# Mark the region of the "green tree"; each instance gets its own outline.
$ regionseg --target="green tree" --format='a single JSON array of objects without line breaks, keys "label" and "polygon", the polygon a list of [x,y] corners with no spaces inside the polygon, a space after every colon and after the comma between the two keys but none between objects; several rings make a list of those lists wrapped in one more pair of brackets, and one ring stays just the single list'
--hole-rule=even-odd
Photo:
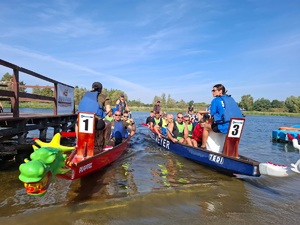
[{"label": "green tree", "polygon": [[263,98],[259,98],[261,99],[256,100],[254,103],[253,109],[257,111],[267,111],[271,108],[271,104],[270,100]]},{"label": "green tree", "polygon": [[[8,73],[5,73],[2,77],[1,81],[2,81],[7,84],[7,87],[3,89],[8,90],[12,90],[12,86],[14,81],[13,77],[14,76]],[[24,87],[20,87],[20,86],[24,86],[26,85],[23,81],[19,81],[19,90],[21,92],[26,92],[26,88]]]},{"label": "green tree", "polygon": [[192,100],[188,102],[188,104],[189,106],[194,105],[194,101]]},{"label": "green tree", "polygon": [[166,104],[166,94],[164,93],[162,93],[161,98],[161,103],[164,107]]},{"label": "green tree", "polygon": [[41,91],[41,95],[44,96],[53,97],[54,95],[54,91],[50,88],[42,88]]},{"label": "green tree", "polygon": [[299,113],[300,111],[300,96],[296,97],[294,96],[290,96],[292,97],[288,97],[285,101],[285,105],[288,111],[288,112],[293,113]]},{"label": "green tree", "polygon": [[167,100],[166,108],[172,108],[176,107],[176,100],[172,99],[170,94],[169,93]]},{"label": "green tree", "polygon": [[183,100],[181,99],[178,103],[177,101],[177,105],[176,103],[177,107],[182,109],[182,113],[185,113],[186,109],[186,107],[187,103]]},{"label": "green tree", "polygon": [[40,86],[36,84],[32,90],[32,94],[41,95],[41,88],[38,87]]},{"label": "green tree", "polygon": [[74,93],[74,99],[75,105],[78,105],[83,96],[86,92],[88,90],[85,88],[80,88],[77,86],[76,88],[75,86]]},{"label": "green tree", "polygon": [[283,108],[284,106],[284,102],[282,101],[277,100],[273,100],[271,103],[271,108]]},{"label": "green tree", "polygon": [[245,95],[244,94],[241,98],[241,102],[239,104],[240,108],[244,109],[248,111],[251,111],[253,108],[253,97],[249,94]]}]

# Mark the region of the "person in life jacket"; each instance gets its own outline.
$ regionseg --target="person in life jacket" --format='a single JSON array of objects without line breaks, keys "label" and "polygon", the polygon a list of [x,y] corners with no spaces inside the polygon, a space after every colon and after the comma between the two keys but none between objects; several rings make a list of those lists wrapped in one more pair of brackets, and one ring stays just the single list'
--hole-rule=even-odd
[{"label": "person in life jacket", "polygon": [[199,121],[195,126],[192,133],[192,143],[194,147],[198,147],[201,146],[202,142],[203,131],[205,124],[207,121],[204,117],[199,120]]},{"label": "person in life jacket", "polygon": [[154,111],[150,111],[150,113],[149,117],[147,117],[145,125],[146,124],[147,124],[149,129],[150,127],[151,122],[155,123],[154,122]]},{"label": "person in life jacket", "polygon": [[[110,135],[111,130],[110,129],[111,126],[109,121],[107,120],[102,120],[104,119],[106,115],[106,111],[110,111],[111,109],[110,104],[110,100],[106,95],[102,94],[102,84],[99,82],[94,82],[92,85],[92,90],[85,93],[78,105],[78,112],[82,112],[93,113],[96,115],[96,126],[95,126],[97,131],[95,135],[95,145],[99,147],[103,147],[105,144],[106,140],[108,140]],[[77,130],[79,128],[76,128],[76,132]]]},{"label": "person in life jacket", "polygon": [[177,142],[190,145],[191,147],[192,145],[191,140],[188,135],[188,130],[187,126],[183,121],[184,118],[182,113],[180,112],[178,113],[177,114],[177,120],[174,122],[169,123],[167,127],[167,135],[169,139],[173,142]]},{"label": "person in life jacket", "polygon": [[104,119],[105,120],[107,120],[111,122],[114,118],[113,115],[113,110],[112,109],[108,111]]},{"label": "person in life jacket", "polygon": [[124,98],[125,98],[124,94],[121,94],[119,99],[116,102],[116,107],[115,105],[116,110],[120,111],[123,116],[124,111],[127,110],[125,111],[130,111],[128,107],[128,105]]},{"label": "person in life jacket", "polygon": [[112,132],[111,133],[111,142],[110,144],[115,146],[121,143],[122,143],[123,139],[130,137],[131,137],[135,134],[136,130],[136,126],[134,122],[133,123],[129,123],[121,119],[121,113],[120,111],[116,111],[114,115],[114,119],[111,123]]},{"label": "person in life jacket", "polygon": [[134,124],[135,123],[132,117],[131,112],[129,112],[125,110],[123,114],[121,119],[125,121],[130,124]]},{"label": "person in life jacket", "polygon": [[[167,124],[168,126],[167,114],[163,114],[163,116],[162,117],[158,116],[157,116],[158,114],[159,116],[159,112],[157,112],[156,111],[156,117],[154,119],[154,127],[153,125],[154,130],[157,134],[159,137],[160,139],[162,135],[165,136],[167,136]],[[160,118],[158,120],[157,117],[158,117]]]},{"label": "person in life jacket", "polygon": [[229,127],[230,119],[234,117],[235,118],[242,118],[243,116],[241,111],[239,107],[235,101],[231,96],[227,95],[226,96],[226,91],[225,87],[221,84],[217,84],[213,86],[212,93],[215,98],[212,101],[210,107],[210,114],[211,118],[210,122],[205,124],[203,131],[202,144],[200,148],[205,149],[209,133],[209,132],[213,132],[227,134]]},{"label": "person in life jacket", "polygon": [[192,137],[192,133],[194,128],[194,124],[192,123],[193,117],[192,119],[189,115],[185,115],[184,117],[184,121],[186,124],[188,128],[189,135],[190,139]]}]

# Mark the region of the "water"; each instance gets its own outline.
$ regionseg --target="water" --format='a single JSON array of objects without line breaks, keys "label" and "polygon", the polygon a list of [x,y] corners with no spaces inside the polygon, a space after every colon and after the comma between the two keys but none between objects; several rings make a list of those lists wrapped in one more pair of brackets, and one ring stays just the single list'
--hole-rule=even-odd
[{"label": "water", "polygon": [[[256,224],[299,224],[298,218],[300,203],[300,178],[298,174],[285,178],[278,178],[262,176],[257,178],[249,177],[230,177],[206,168],[191,161],[168,152],[158,147],[150,138],[147,128],[141,126],[148,114],[141,112],[133,112],[137,127],[137,134],[132,138],[130,147],[120,159],[101,171],[79,180],[71,181],[57,179],[44,197],[31,197],[26,194],[22,184],[18,179],[19,172],[16,166],[0,171],[0,224],[70,224],[74,225],[89,224],[173,224]],[[291,126],[300,123],[300,118],[261,116],[248,116],[239,149],[241,154],[262,162],[273,161],[271,162],[288,165],[297,161],[299,154],[290,144],[275,143],[271,141],[271,131],[281,126]]]}]

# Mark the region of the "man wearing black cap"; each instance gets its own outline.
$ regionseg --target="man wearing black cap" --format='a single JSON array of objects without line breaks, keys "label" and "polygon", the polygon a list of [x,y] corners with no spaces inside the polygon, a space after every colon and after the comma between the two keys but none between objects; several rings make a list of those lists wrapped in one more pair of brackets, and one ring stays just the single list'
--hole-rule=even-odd
[{"label": "man wearing black cap", "polygon": [[96,129],[98,131],[105,131],[105,133],[101,132],[96,132],[95,145],[102,147],[104,146],[105,140],[109,138],[111,129],[109,121],[105,121],[103,120],[107,112],[111,110],[110,103],[110,99],[100,92],[102,92],[102,84],[99,82],[94,82],[92,85],[92,90],[85,93],[78,105],[78,112],[84,112],[95,113],[97,118]]},{"label": "man wearing black cap", "polygon": [[128,107],[128,105],[124,98],[125,97],[124,94],[121,94],[120,97],[116,102],[116,109],[121,112],[121,114],[122,116],[125,110],[129,112],[130,111]]}]

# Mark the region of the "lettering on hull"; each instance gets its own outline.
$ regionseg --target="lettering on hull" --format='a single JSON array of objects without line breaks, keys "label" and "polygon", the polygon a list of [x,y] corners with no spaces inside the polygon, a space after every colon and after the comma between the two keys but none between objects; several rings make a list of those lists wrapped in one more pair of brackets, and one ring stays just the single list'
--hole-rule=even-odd
[{"label": "lettering on hull", "polygon": [[215,162],[215,163],[220,164],[222,165],[224,162],[224,158],[221,156],[220,156],[213,154],[209,154],[209,160]]},{"label": "lettering on hull", "polygon": [[86,171],[87,170],[91,169],[92,167],[92,163],[93,162],[89,163],[79,168],[79,173],[82,173]]},{"label": "lettering on hull", "polygon": [[159,138],[157,135],[155,139],[155,140],[159,145],[164,147],[165,148],[169,150],[170,145],[170,141],[166,139],[162,138]]}]

